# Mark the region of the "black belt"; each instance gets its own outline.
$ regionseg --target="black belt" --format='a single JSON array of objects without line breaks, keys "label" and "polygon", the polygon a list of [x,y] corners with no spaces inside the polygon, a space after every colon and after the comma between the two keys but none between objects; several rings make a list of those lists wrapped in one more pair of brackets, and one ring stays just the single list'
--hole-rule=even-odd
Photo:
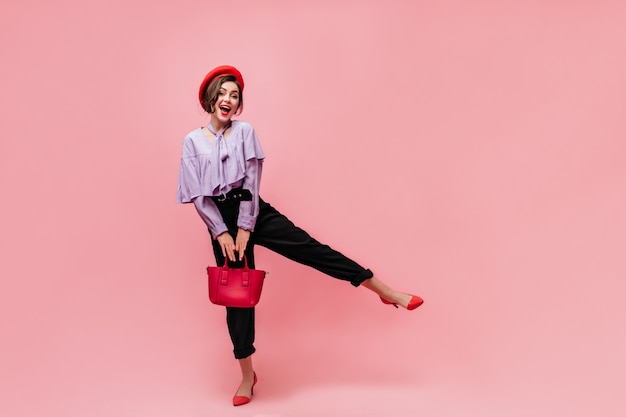
[{"label": "black belt", "polygon": [[241,188],[236,188],[231,190],[225,194],[219,196],[211,197],[211,199],[217,203],[233,204],[239,201],[252,201],[252,194],[249,190]]}]

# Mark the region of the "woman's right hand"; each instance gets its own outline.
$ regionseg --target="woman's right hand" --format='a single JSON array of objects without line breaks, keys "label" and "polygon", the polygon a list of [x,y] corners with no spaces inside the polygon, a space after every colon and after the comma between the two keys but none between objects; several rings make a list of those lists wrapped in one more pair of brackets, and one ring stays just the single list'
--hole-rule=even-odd
[{"label": "woman's right hand", "polygon": [[224,232],[216,237],[216,241],[217,240],[221,248],[223,256],[229,260],[234,262],[236,260],[235,255],[235,245],[234,241],[232,237],[228,232]]}]

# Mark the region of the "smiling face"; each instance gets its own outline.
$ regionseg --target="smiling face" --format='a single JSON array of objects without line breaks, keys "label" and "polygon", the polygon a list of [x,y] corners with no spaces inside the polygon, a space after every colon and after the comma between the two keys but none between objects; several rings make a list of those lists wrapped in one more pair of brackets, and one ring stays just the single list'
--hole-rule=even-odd
[{"label": "smiling face", "polygon": [[210,84],[203,95],[202,106],[206,112],[214,116],[225,122],[233,116],[241,113],[243,106],[243,98],[241,93],[241,89],[234,76],[229,75],[216,78]]},{"label": "smiling face", "polygon": [[213,107],[212,117],[214,117],[223,124],[227,123],[236,113],[239,108],[240,100],[240,91],[238,85],[232,81],[226,81],[221,85],[217,94],[217,99]]}]

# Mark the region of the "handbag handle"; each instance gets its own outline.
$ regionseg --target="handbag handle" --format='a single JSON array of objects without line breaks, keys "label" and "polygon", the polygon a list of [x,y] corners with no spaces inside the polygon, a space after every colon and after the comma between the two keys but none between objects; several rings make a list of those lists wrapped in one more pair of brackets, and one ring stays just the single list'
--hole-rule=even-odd
[{"label": "handbag handle", "polygon": [[[249,268],[246,255],[244,254],[243,258],[244,262],[244,270],[249,270]],[[223,270],[228,270],[228,260],[225,260],[225,262],[223,266],[222,267]]]},{"label": "handbag handle", "polygon": [[[244,266],[242,276],[242,286],[246,287],[249,286],[249,268],[246,255],[244,254],[243,258],[244,260]],[[222,271],[220,275],[220,285],[227,285],[228,281],[228,270],[229,272],[228,264],[228,260],[224,260],[226,261],[222,267]]]}]

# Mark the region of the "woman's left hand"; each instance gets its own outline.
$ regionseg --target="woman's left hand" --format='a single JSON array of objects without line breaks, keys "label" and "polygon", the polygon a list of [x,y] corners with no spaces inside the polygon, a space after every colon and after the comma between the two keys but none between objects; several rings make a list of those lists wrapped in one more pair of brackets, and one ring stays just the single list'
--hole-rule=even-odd
[{"label": "woman's left hand", "polygon": [[245,254],[245,252],[250,236],[250,231],[240,228],[239,227],[237,234],[235,244],[235,250],[238,254],[239,260],[242,260]]}]

